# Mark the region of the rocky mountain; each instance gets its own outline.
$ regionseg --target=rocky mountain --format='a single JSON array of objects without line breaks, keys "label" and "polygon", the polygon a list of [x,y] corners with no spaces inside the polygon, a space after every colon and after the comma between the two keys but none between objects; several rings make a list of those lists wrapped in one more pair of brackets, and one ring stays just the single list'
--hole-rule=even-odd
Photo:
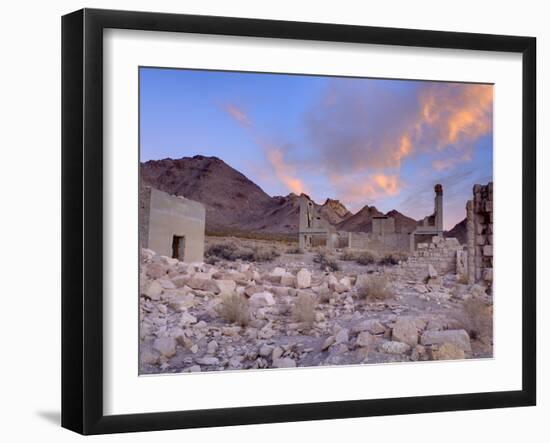
[{"label": "rocky mountain", "polygon": [[443,232],[445,237],[453,237],[458,239],[461,244],[465,244],[467,240],[467,219],[465,218],[454,226],[451,230]]},{"label": "rocky mountain", "polygon": [[378,210],[375,206],[370,206],[366,205],[359,211],[355,214],[349,217],[337,225],[337,229],[340,230],[354,232],[372,232],[372,218],[378,216],[383,216],[384,214]]},{"label": "rocky mountain", "polygon": [[[206,210],[206,229],[210,232],[256,232],[291,235],[298,232],[299,216],[299,196],[293,193],[283,196],[270,196],[244,175],[231,167],[219,158],[197,155],[178,159],[151,160],[141,164],[140,173],[142,185],[154,187],[170,194],[183,196],[204,203]],[[339,230],[367,232],[372,231],[372,217],[387,215],[395,218],[396,232],[411,232],[416,225],[416,221],[394,210],[384,214],[375,207],[367,205],[354,215],[338,200],[327,198],[325,202],[317,207],[322,216]]]},{"label": "rocky mountain", "polygon": [[395,219],[395,226],[396,232],[403,233],[409,233],[414,231],[418,223],[416,220],[405,215],[396,210],[392,210],[384,214]]},{"label": "rocky mountain", "polygon": [[330,223],[334,225],[340,223],[352,215],[352,213],[338,200],[327,198],[324,204],[319,207],[319,211],[324,218]]},{"label": "rocky mountain", "polygon": [[151,186],[170,194],[178,195],[198,201],[204,204],[206,208],[207,229],[214,230],[243,225],[265,213],[265,208],[270,205],[272,198],[259,187],[242,174],[229,166],[217,157],[207,157],[198,155],[191,158],[152,160],[141,164],[140,173],[143,185]]}]

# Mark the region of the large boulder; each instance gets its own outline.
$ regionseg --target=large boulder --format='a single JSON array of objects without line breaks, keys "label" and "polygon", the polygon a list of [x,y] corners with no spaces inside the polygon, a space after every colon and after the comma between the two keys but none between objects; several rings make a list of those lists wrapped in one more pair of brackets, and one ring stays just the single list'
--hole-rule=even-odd
[{"label": "large boulder", "polygon": [[407,352],[410,350],[410,346],[405,343],[393,341],[383,342],[379,347],[379,351],[390,354],[402,354]]},{"label": "large boulder", "polygon": [[293,287],[295,286],[296,278],[293,274],[289,272],[284,272],[286,273],[282,275],[280,280],[280,284],[283,286]]},{"label": "large boulder", "polygon": [[274,359],[273,362],[272,366],[275,368],[291,368],[296,367],[296,362],[291,358],[285,357],[287,358],[282,358]]},{"label": "large boulder", "polygon": [[296,285],[295,285],[297,289],[302,289],[309,288],[311,285],[311,274],[307,269],[303,268],[298,271],[298,272],[296,276]]},{"label": "large boulder", "polygon": [[413,319],[409,318],[399,318],[394,325],[392,332],[392,336],[393,340],[405,343],[412,347],[416,346],[418,342],[418,335],[416,323]]},{"label": "large boulder", "polygon": [[445,343],[442,345],[437,347],[437,349],[432,350],[432,355],[434,360],[451,360],[464,359],[466,356],[464,350],[458,346],[454,344],[450,343]]},{"label": "large boulder", "polygon": [[162,355],[168,358],[173,357],[176,353],[176,339],[172,337],[160,337],[155,340],[153,344],[153,348],[159,352]]},{"label": "large boulder", "polygon": [[145,271],[147,276],[153,279],[157,279],[162,277],[166,275],[169,268],[165,265],[160,263],[151,263],[147,265],[146,266],[146,271]]},{"label": "large boulder", "polygon": [[363,331],[358,334],[356,342],[356,345],[360,347],[369,347],[373,344],[374,340],[374,338],[369,332],[365,331]]},{"label": "large boulder", "polygon": [[425,331],[422,335],[420,341],[422,345],[442,345],[446,343],[452,344],[463,350],[464,352],[471,353],[471,345],[468,333],[464,330],[444,330],[442,331]]},{"label": "large boulder", "polygon": [[187,280],[186,285],[193,289],[198,290],[216,293],[216,294],[220,292],[220,290],[216,282],[216,281],[206,278],[202,278],[194,276]]},{"label": "large boulder", "polygon": [[249,300],[250,301],[250,305],[254,307],[260,307],[271,306],[275,305],[275,301],[272,294],[268,291],[264,291],[264,292],[257,293],[252,295]]},{"label": "large boulder", "polygon": [[346,343],[349,341],[349,334],[347,329],[343,328],[342,327],[335,335],[335,344]]},{"label": "large boulder", "polygon": [[149,283],[146,288],[143,292],[144,295],[153,300],[159,300],[163,291],[163,289],[161,285],[158,281],[154,280],[150,282]]},{"label": "large boulder", "polygon": [[236,282],[233,280],[214,280],[215,285],[217,286],[220,294],[223,295],[232,294],[236,287]]},{"label": "large boulder", "polygon": [[374,335],[383,334],[386,329],[380,321],[376,319],[368,319],[359,323],[353,327],[353,331],[357,333],[367,331]]}]

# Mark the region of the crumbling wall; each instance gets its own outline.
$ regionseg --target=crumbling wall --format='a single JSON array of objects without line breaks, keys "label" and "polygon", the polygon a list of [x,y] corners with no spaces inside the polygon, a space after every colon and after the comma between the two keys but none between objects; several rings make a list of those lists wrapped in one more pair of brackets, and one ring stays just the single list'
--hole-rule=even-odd
[{"label": "crumbling wall", "polygon": [[457,273],[457,256],[462,253],[462,247],[456,238],[445,238],[438,236],[433,236],[431,243],[419,243],[416,250],[402,265],[407,277],[413,280],[418,280],[427,276],[429,264],[440,274],[453,273]]},{"label": "crumbling wall", "polygon": [[473,188],[473,200],[468,201],[466,206],[467,216],[467,237],[468,259],[468,279],[471,284],[481,281],[485,282],[488,286],[492,286],[493,274],[493,183],[491,182],[486,185],[475,184]]},{"label": "crumbling wall", "polygon": [[357,250],[368,250],[378,252],[385,252],[398,251],[409,252],[409,234],[399,233],[395,233],[379,235],[371,233],[353,232],[349,232],[349,248]]}]

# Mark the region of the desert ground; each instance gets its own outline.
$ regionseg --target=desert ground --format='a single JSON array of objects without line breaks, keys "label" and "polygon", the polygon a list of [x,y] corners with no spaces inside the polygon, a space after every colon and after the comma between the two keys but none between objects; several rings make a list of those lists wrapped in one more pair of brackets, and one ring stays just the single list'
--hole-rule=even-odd
[{"label": "desert ground", "polygon": [[142,248],[140,266],[140,374],[146,374],[363,364],[481,358],[492,358],[492,295],[490,290],[479,284],[470,284],[455,272],[438,272],[431,264],[425,265],[422,257],[452,256],[460,246],[456,239],[435,237],[412,254],[386,252],[377,254],[343,249],[328,250],[323,246],[300,251],[296,242],[206,236],[205,263],[191,265]]}]

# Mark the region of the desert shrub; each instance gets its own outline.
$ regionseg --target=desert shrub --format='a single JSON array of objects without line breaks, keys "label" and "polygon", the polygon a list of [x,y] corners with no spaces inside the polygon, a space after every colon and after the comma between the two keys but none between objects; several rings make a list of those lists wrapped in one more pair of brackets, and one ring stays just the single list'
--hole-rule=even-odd
[{"label": "desert shrub", "polygon": [[358,256],[359,255],[355,252],[348,249],[347,248],[340,256],[340,260],[347,261],[353,261],[357,260]]},{"label": "desert shrub", "polygon": [[236,259],[235,255],[238,248],[235,243],[225,242],[227,243],[218,243],[210,245],[207,249],[205,253],[206,257],[210,258],[212,257],[216,257],[220,259],[230,260],[231,261]]},{"label": "desert shrub", "polygon": [[332,295],[331,291],[327,288],[324,288],[320,290],[319,295],[319,302],[322,303],[329,303],[332,297]]},{"label": "desert shrub", "polygon": [[331,257],[324,251],[319,251],[313,258],[314,262],[319,264],[321,269],[327,269],[334,272],[340,270],[340,267],[337,261]]},{"label": "desert shrub", "polygon": [[271,261],[280,255],[278,251],[274,248],[268,248],[260,246],[251,247],[238,245],[232,242],[224,242],[210,245],[205,254],[208,262],[215,262],[215,259],[224,259],[230,261],[240,260],[247,261],[256,261],[258,262]]},{"label": "desert shrub", "polygon": [[393,297],[394,293],[392,288],[388,281],[388,278],[384,275],[369,275],[364,284],[358,289],[358,293],[359,297],[363,298],[368,301],[379,301],[388,299]]},{"label": "desert shrub", "polygon": [[399,261],[404,259],[406,257],[402,254],[394,253],[388,253],[381,257],[379,261],[380,266],[381,265],[396,265],[400,262]]},{"label": "desert shrub", "polygon": [[286,251],[287,254],[300,254],[304,252],[297,246],[293,246],[289,248]]},{"label": "desert shrub", "polygon": [[314,324],[315,320],[315,315],[316,301],[310,294],[306,293],[301,293],[297,298],[295,303],[292,309],[292,317],[295,321],[299,322],[304,323],[310,327]]},{"label": "desert shrub", "polygon": [[274,248],[267,248],[257,247],[253,249],[252,259],[253,261],[262,262],[271,261],[280,256],[280,253]]},{"label": "desert shrub", "polygon": [[357,256],[355,260],[359,264],[364,266],[376,263],[376,258],[373,253],[367,252],[362,252],[361,254]]},{"label": "desert shrub", "polygon": [[490,305],[484,301],[478,298],[470,298],[463,302],[462,310],[455,318],[461,323],[472,339],[478,339],[482,341],[487,341],[492,339],[492,310]]},{"label": "desert shrub", "polygon": [[218,313],[223,319],[230,323],[235,323],[245,327],[249,323],[250,319],[249,303],[245,296],[235,293],[223,295],[222,301],[218,306]]}]

